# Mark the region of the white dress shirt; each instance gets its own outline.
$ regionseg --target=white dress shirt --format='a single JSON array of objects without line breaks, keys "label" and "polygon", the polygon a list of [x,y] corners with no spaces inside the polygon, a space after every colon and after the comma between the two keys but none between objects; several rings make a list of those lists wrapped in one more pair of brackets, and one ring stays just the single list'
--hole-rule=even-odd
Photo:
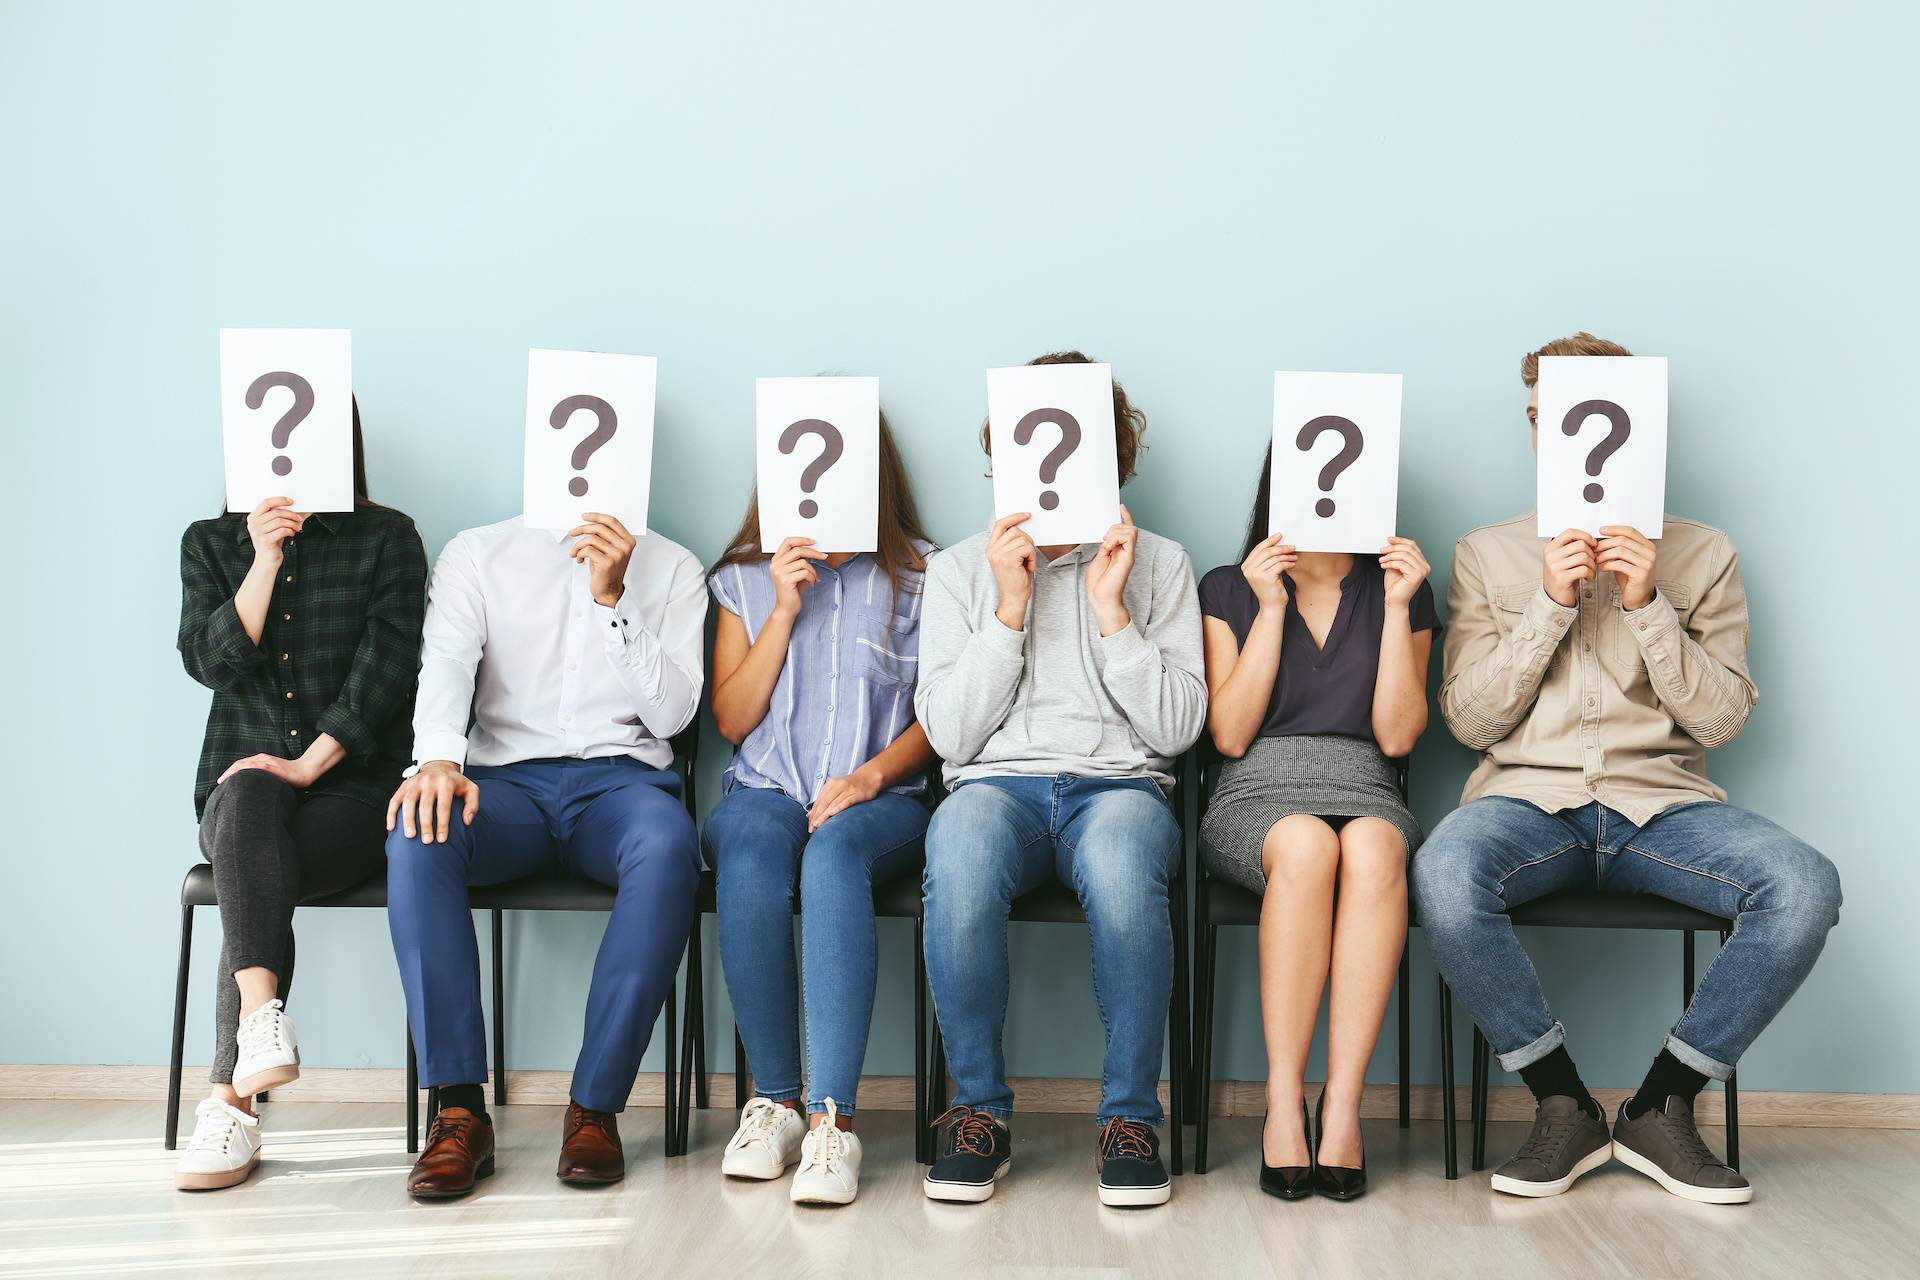
[{"label": "white dress shirt", "polygon": [[529,527],[518,517],[458,534],[441,553],[432,576],[423,635],[422,663],[414,722],[414,761],[450,760],[458,765],[502,765],[536,758],[629,756],[660,769],[672,762],[670,739],[690,723],[697,710],[702,683],[702,641],[708,599],[701,564],[688,550],[657,534],[639,536],[627,567],[624,593],[612,609],[596,603],[590,591],[590,566],[572,562],[568,535]]}]

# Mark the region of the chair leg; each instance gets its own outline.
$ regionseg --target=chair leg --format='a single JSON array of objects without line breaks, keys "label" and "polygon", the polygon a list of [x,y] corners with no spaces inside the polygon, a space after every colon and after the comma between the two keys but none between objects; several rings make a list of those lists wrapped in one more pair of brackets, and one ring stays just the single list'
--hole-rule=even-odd
[{"label": "chair leg", "polygon": [[1490,1065],[1490,1045],[1476,1023],[1472,1035],[1473,1080],[1472,1085],[1472,1136],[1471,1167],[1475,1172],[1485,1168],[1485,1155]]},{"label": "chair leg", "polygon": [[1409,992],[1411,979],[1410,936],[1403,947],[1397,983],[1398,1049],[1398,1113],[1399,1127],[1404,1130],[1410,1128],[1411,1116],[1410,1093],[1411,1065],[1410,1007]]},{"label": "chair leg", "polygon": [[690,1144],[690,1121],[694,1090],[693,1078],[700,1071],[695,1046],[700,1036],[701,974],[696,940],[700,927],[700,919],[696,913],[688,938],[684,1006],[678,1087],[670,1093],[667,1102],[673,1113],[673,1121],[683,1149]]},{"label": "chair leg", "polygon": [[185,1027],[189,984],[193,907],[183,903],[173,1019],[168,1094],[165,1123],[164,1150],[176,1150],[183,1071]]},{"label": "chair leg", "polygon": [[1176,891],[1170,898],[1174,947],[1174,970],[1169,1012],[1170,1133],[1172,1146],[1171,1173],[1176,1176],[1184,1175],[1184,1126],[1187,1108],[1191,1102],[1190,1021],[1187,948],[1188,934],[1183,886],[1176,883]]},{"label": "chair leg", "polygon": [[406,1039],[406,1104],[407,1150],[409,1154],[418,1154],[420,1142],[418,1064],[416,1049],[409,1024]]},{"label": "chair leg", "polygon": [[1200,932],[1200,949],[1196,962],[1198,981],[1196,1042],[1198,1065],[1195,1080],[1197,1099],[1194,1167],[1196,1174],[1203,1175],[1207,1172],[1211,1103],[1211,1074],[1217,977],[1218,926],[1202,925]]},{"label": "chair leg", "polygon": [[[1724,1091],[1727,1162],[1730,1167],[1738,1170],[1740,1162],[1739,1149],[1737,1070],[1731,1072],[1723,1087]],[[1731,930],[1722,930],[1720,940],[1723,947],[1731,936]]]},{"label": "chair leg", "polygon": [[505,1106],[507,1101],[505,1057],[504,911],[500,907],[491,910],[493,1019],[493,1102],[495,1106]]},{"label": "chair leg", "polygon": [[705,992],[702,956],[702,931],[700,918],[696,917],[690,940],[690,963],[700,976],[697,982],[691,983],[688,991],[689,1019],[693,1028],[693,1103],[701,1110],[709,1109],[710,1091],[707,1068],[707,1050],[705,1024]]},{"label": "chair leg", "polygon": [[675,986],[670,976],[664,1005],[664,1095],[663,1100],[664,1156],[671,1158],[685,1153],[678,1131],[676,1099],[676,1039],[678,1015]]},{"label": "chair leg", "polygon": [[425,1089],[427,1094],[425,1121],[430,1126],[440,1110],[440,1099],[439,1086],[432,1086]]},{"label": "chair leg", "polygon": [[749,1097],[748,1088],[748,1066],[745,1048],[736,1023],[736,1031],[734,1047],[735,1110],[740,1111],[745,1107]]},{"label": "chair leg", "polygon": [[924,950],[924,916],[916,915],[914,925],[914,1110],[916,1162],[922,1165],[929,1163],[930,1139],[926,1081],[927,1063],[927,981]]},{"label": "chair leg", "polygon": [[1458,1163],[1454,1069],[1453,1020],[1452,994],[1442,974],[1438,977],[1443,1127],[1443,1145],[1446,1177],[1450,1180],[1459,1178]]},{"label": "chair leg", "polygon": [[930,1112],[943,1112],[950,1105],[951,1093],[943,1036],[935,1009],[932,1032],[933,1060],[930,1070],[930,1077],[932,1084],[929,1106]]},{"label": "chair leg", "polygon": [[1695,936],[1694,931],[1689,930],[1682,933],[1683,943],[1682,970],[1683,974],[1683,1012],[1690,1004],[1696,984],[1695,979]]}]

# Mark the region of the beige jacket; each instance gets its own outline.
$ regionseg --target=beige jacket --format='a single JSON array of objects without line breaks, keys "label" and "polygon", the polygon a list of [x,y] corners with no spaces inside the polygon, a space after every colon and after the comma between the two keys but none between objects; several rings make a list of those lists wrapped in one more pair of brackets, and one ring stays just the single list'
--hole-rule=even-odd
[{"label": "beige jacket", "polygon": [[1531,513],[1469,532],[1457,544],[1450,576],[1440,708],[1454,736],[1483,754],[1463,793],[1462,803],[1487,795],[1517,796],[1553,813],[1597,800],[1641,824],[1672,805],[1726,797],[1706,776],[1705,749],[1729,742],[1740,732],[1757,701],[1757,689],[1746,669],[1748,614],[1734,547],[1725,533],[1668,515],[1657,549],[1655,599],[1638,611],[1624,612],[1613,574],[1582,584],[1576,607],[1561,607],[1542,586],[1542,545]]}]

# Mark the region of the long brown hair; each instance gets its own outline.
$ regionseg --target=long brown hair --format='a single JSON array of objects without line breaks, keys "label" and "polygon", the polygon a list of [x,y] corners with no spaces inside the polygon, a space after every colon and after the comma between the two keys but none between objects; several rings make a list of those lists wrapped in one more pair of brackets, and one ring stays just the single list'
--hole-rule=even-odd
[{"label": "long brown hair", "polygon": [[[1122,487],[1135,476],[1140,453],[1147,448],[1142,439],[1147,423],[1145,413],[1132,404],[1120,382],[1115,379],[1112,383],[1115,424],[1115,437],[1119,483]],[[1088,356],[1076,350],[1065,350],[1045,354],[1028,361],[1029,366],[1095,363]],[[982,423],[979,439],[983,450],[991,454],[990,420]]]},{"label": "long brown hair", "polygon": [[[896,612],[902,573],[924,571],[927,562],[918,544],[930,544],[932,540],[924,532],[907,472],[883,411],[878,422],[879,464],[878,519],[878,556],[889,579]],[[762,549],[756,484],[749,495],[745,516],[722,555],[709,571],[710,578],[732,565],[751,564],[771,559]]]}]

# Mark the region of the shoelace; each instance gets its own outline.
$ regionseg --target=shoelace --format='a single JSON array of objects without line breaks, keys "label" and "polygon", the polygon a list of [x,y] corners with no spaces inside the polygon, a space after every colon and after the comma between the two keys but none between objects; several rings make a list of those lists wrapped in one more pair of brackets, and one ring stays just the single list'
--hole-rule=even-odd
[{"label": "shoelace", "polygon": [[807,1135],[814,1141],[802,1145],[809,1148],[802,1172],[817,1167],[830,1174],[839,1172],[844,1150],[843,1135],[837,1124],[837,1104],[829,1097],[825,1101],[827,1118]]},{"label": "shoelace", "polygon": [[237,1030],[238,1047],[241,1054],[247,1056],[282,1047],[284,1043],[283,1026],[283,1004],[278,1000],[273,1000],[262,1006],[242,1021]]},{"label": "shoelace", "polygon": [[445,1110],[436,1114],[427,1136],[428,1149],[444,1141],[460,1141],[476,1121],[470,1114],[453,1114]]},{"label": "shoelace", "polygon": [[216,1152],[224,1155],[230,1152],[233,1139],[240,1126],[239,1122],[224,1105],[218,1108],[204,1106],[199,1109],[196,1126],[188,1150]]},{"label": "shoelace", "polygon": [[611,1140],[612,1135],[609,1126],[610,1114],[593,1111],[576,1105],[570,1108],[569,1117],[569,1136],[585,1128],[594,1128]]},{"label": "shoelace", "polygon": [[988,1113],[961,1105],[952,1107],[933,1122],[936,1132],[951,1121],[953,1125],[950,1136],[955,1153],[962,1152],[984,1157],[991,1156],[997,1133],[997,1124]]},{"label": "shoelace", "polygon": [[1664,1109],[1656,1113],[1659,1123],[1679,1155],[1693,1162],[1695,1168],[1719,1165],[1720,1161],[1705,1144],[1688,1113],[1684,1119],[1669,1114]]},{"label": "shoelace", "polygon": [[756,1144],[770,1147],[782,1107],[768,1099],[756,1097],[749,1102],[744,1110],[739,1131],[733,1141],[741,1148]]},{"label": "shoelace", "polygon": [[1107,1123],[1102,1134],[1102,1153],[1105,1158],[1127,1158],[1150,1160],[1155,1155],[1151,1129],[1145,1124],[1117,1117]]},{"label": "shoelace", "polygon": [[1516,1160],[1538,1159],[1550,1164],[1561,1148],[1570,1140],[1580,1117],[1576,1116],[1566,1120],[1540,1120],[1517,1153]]}]

